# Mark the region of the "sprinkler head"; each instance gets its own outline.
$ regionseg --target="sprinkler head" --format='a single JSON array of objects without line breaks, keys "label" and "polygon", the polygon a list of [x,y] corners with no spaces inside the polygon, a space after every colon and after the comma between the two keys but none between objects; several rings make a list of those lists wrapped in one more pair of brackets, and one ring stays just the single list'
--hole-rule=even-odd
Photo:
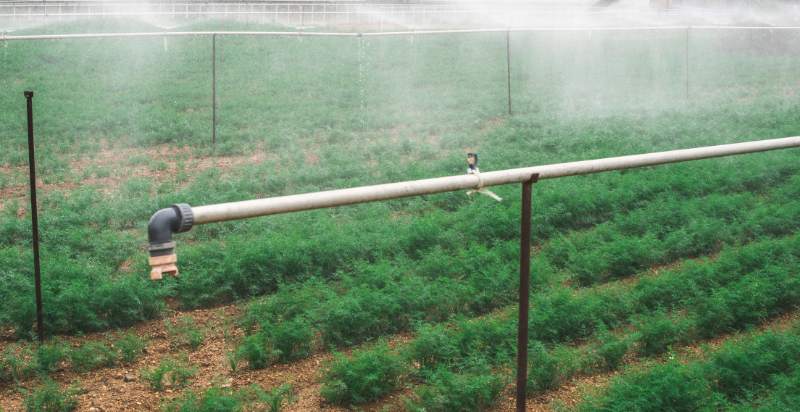
[{"label": "sprinkler head", "polygon": [[149,259],[149,263],[151,267],[150,278],[152,280],[162,280],[164,274],[169,275],[176,276],[180,273],[177,267],[177,255],[173,252],[172,254],[159,256],[151,256]]},{"label": "sprinkler head", "polygon": [[177,259],[175,251],[176,244],[172,239],[173,234],[190,230],[194,222],[192,208],[187,204],[176,204],[169,208],[162,209],[156,212],[151,218],[148,225],[149,251],[149,263],[151,267],[150,279],[159,281],[165,275],[178,276]]},{"label": "sprinkler head", "polygon": [[473,174],[479,172],[478,165],[478,154],[476,153],[467,153],[468,174]]}]

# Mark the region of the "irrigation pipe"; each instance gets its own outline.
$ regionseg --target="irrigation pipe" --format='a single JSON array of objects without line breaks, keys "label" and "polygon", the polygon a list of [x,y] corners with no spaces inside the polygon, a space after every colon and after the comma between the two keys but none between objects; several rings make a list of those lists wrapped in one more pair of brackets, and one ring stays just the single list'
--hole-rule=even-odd
[{"label": "irrigation pipe", "polygon": [[540,180],[595,173],[694,160],[796,147],[800,147],[800,136],[783,138],[634,155],[554,164],[481,173],[480,178],[475,175],[461,175],[310,193],[193,207],[194,224],[202,224],[338,206],[469,189],[477,190],[481,184],[485,187],[528,181],[532,175],[538,174]]},{"label": "irrigation pipe", "polygon": [[172,239],[173,234],[190,230],[195,225],[340,206],[462,190],[478,190],[485,187],[530,181],[532,175],[541,180],[695,160],[796,147],[800,147],[800,136],[651,153],[537,166],[481,173],[480,175],[469,174],[308,193],[193,207],[187,204],[180,204],[158,211],[152,216],[148,228],[152,271],[150,276],[158,280],[162,273],[177,273],[175,243]]},{"label": "irrigation pipe", "polygon": [[800,30],[800,26],[765,27],[757,26],[643,26],[639,27],[545,27],[511,28],[464,29],[442,30],[420,30],[376,32],[323,32],[301,31],[202,31],[150,32],[102,33],[53,34],[35,35],[7,35],[3,36],[3,41],[28,40],[43,40],[66,39],[101,38],[154,37],[172,36],[176,37],[187,36],[207,36],[211,35],[240,36],[310,37],[356,37],[363,36],[378,37],[395,36],[482,33],[531,32],[612,32],[635,31],[671,31],[692,29],[693,30]]}]

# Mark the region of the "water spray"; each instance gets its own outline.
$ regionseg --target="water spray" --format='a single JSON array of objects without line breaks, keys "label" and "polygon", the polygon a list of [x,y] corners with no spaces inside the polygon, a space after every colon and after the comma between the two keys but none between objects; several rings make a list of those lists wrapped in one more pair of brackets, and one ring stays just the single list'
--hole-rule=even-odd
[{"label": "water spray", "polygon": [[465,193],[469,196],[475,193],[481,194],[490,197],[500,203],[503,199],[491,191],[488,190],[483,187],[483,181],[480,175],[480,171],[478,167],[478,153],[467,153],[467,163],[468,165],[467,174],[469,174],[477,176],[479,180],[479,184],[477,189],[468,191]]}]

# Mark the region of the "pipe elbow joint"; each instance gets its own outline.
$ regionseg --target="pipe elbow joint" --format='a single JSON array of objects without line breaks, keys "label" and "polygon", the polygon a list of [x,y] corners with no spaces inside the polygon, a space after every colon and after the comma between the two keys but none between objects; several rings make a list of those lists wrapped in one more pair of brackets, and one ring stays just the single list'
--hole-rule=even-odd
[{"label": "pipe elbow joint", "polygon": [[178,204],[162,209],[152,215],[148,224],[149,254],[149,261],[151,268],[150,276],[152,280],[161,280],[164,274],[178,276],[177,257],[175,250],[175,243],[172,239],[172,234],[188,231],[193,227],[194,219],[192,208],[187,204]]}]

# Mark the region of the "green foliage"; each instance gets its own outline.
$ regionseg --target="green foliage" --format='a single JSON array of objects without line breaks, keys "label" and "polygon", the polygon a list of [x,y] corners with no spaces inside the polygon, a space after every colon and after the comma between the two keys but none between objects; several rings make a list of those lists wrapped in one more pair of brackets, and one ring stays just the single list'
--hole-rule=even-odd
[{"label": "green foliage", "polygon": [[238,359],[244,359],[252,369],[262,369],[272,364],[276,360],[277,356],[274,352],[269,350],[264,340],[264,336],[260,334],[246,336],[235,352],[234,363],[238,363]]},{"label": "green foliage", "polygon": [[327,402],[338,405],[350,405],[366,403],[375,400],[399,387],[401,377],[406,371],[399,355],[391,351],[386,343],[379,343],[370,348],[354,351],[350,357],[338,355],[326,367],[323,376],[321,394]]},{"label": "green foliage", "polygon": [[27,394],[24,400],[24,405],[26,412],[71,412],[77,409],[77,401],[76,396],[79,391],[75,388],[70,388],[63,391],[57,383],[47,379],[43,384]]},{"label": "green foliage", "polygon": [[37,347],[35,351],[36,368],[38,372],[45,374],[56,371],[60,366],[61,362],[66,358],[68,351],[67,346],[60,342],[55,341],[48,343],[42,344]]},{"label": "green foliage", "polygon": [[740,404],[734,403],[730,405],[726,405],[729,410],[737,412],[755,411],[758,412],[780,412],[792,410],[800,403],[800,368],[786,375],[778,375],[774,377],[774,388],[767,394],[750,402]]},{"label": "green foliage", "polygon": [[266,323],[262,325],[261,335],[268,352],[273,354],[277,361],[283,362],[287,362],[306,357],[310,355],[314,345],[314,334],[309,322],[300,317],[273,325]]},{"label": "green foliage", "polygon": [[680,317],[672,317],[662,313],[656,313],[652,315],[643,317],[636,321],[636,325],[638,332],[638,350],[641,355],[646,356],[658,355],[667,351],[674,345],[685,343],[690,340],[693,324],[690,320]]},{"label": "green foliage", "polygon": [[203,342],[204,338],[204,332],[197,327],[193,318],[189,316],[181,316],[174,322],[165,319],[165,328],[170,341],[171,348],[190,348],[192,351],[198,349]]},{"label": "green foliage", "polygon": [[709,380],[713,382],[714,389],[731,400],[741,400],[761,387],[773,385],[772,376],[794,371],[800,367],[800,336],[794,333],[781,333],[767,332],[752,339],[739,343],[728,344],[715,354],[706,366],[706,374]]},{"label": "green foliage", "polygon": [[434,371],[439,364],[447,365],[451,365],[457,358],[460,353],[457,342],[453,337],[453,332],[449,333],[445,325],[422,325],[416,332],[416,337],[407,347],[407,356],[418,364],[423,371]]},{"label": "green foliage", "polygon": [[484,411],[490,408],[505,385],[504,381],[501,377],[489,373],[481,374],[456,374],[441,368],[433,373],[427,384],[417,389],[413,399],[406,400],[406,408],[410,411],[420,412],[479,411]]},{"label": "green foliage", "polygon": [[617,369],[621,364],[631,345],[631,340],[626,336],[618,336],[606,330],[602,330],[598,335],[598,341],[594,349],[594,354],[597,359],[597,363],[596,368],[603,371],[609,371]]},{"label": "green foliage", "polygon": [[118,352],[111,347],[101,342],[88,342],[77,348],[73,348],[69,350],[68,355],[72,369],[78,372],[85,372],[96,369],[106,367],[112,367],[118,362],[119,356]]},{"label": "green foliage", "polygon": [[163,391],[166,387],[175,388],[180,388],[186,386],[191,378],[197,373],[197,368],[189,363],[185,356],[181,358],[168,358],[161,361],[157,367],[150,369],[141,370],[141,377],[146,381],[154,391]]},{"label": "green foliage", "polygon": [[540,392],[554,388],[561,385],[566,371],[562,370],[558,361],[540,342],[534,342],[530,345],[528,357],[529,361],[527,388],[533,393]]},{"label": "green foliage", "polygon": [[728,342],[721,348],[698,360],[685,364],[673,361],[644,370],[628,372],[619,376],[599,395],[585,399],[579,410],[640,411],[679,410],[715,410],[734,407],[741,402],[751,403],[754,396],[774,386],[787,397],[792,397],[796,380],[791,376],[800,370],[800,335],[795,331],[774,332],[768,331]]},{"label": "green foliage", "polygon": [[580,411],[591,411],[598,410],[627,412],[636,411],[685,411],[706,410],[713,395],[709,384],[703,377],[701,371],[696,368],[686,368],[676,362],[670,362],[663,365],[658,365],[650,370],[631,374],[613,380],[608,390],[597,399],[587,399],[580,407]]},{"label": "green foliage", "polygon": [[134,333],[126,333],[114,342],[113,346],[119,350],[120,354],[120,360],[124,363],[130,364],[137,360],[143,353],[147,345],[147,343],[145,339],[138,336]]},{"label": "green foliage", "polygon": [[268,412],[280,412],[284,404],[292,401],[292,390],[290,385],[282,385],[267,392],[256,384],[237,390],[212,387],[200,393],[193,391],[188,391],[179,398],[167,403],[163,409],[167,412],[231,412],[249,410],[256,410]]},{"label": "green foliage", "polygon": [[[637,38],[606,72],[627,81],[608,90],[585,84],[584,73],[540,71],[537,61],[559,61],[550,44],[517,32],[518,42],[537,53],[520,53],[514,116],[505,118],[504,95],[504,68],[502,36],[440,36],[423,41],[319,39],[307,41],[230,38],[219,45],[226,55],[219,91],[224,105],[217,148],[207,146],[208,96],[192,86],[206,81],[207,71],[195,63],[208,49],[201,39],[171,39],[169,54],[147,39],[129,39],[110,48],[101,40],[84,40],[93,53],[75,54],[73,46],[46,42],[8,44],[1,89],[32,87],[50,96],[49,103],[65,110],[43,110],[42,176],[48,186],[42,206],[45,319],[47,333],[80,333],[123,327],[160,316],[167,295],[186,309],[268,295],[248,308],[242,321],[248,335],[230,358],[234,367],[242,360],[255,368],[306,357],[322,346],[348,347],[427,324],[449,323],[421,328],[402,354],[400,369],[419,364],[412,377],[439,397],[438,387],[485,375],[485,370],[507,370],[514,353],[515,319],[491,313],[516,301],[519,203],[516,188],[496,188],[506,201],[487,207],[486,199],[454,193],[195,228],[180,246],[182,277],[155,284],[145,279],[147,264],[139,246],[146,236],[144,223],[153,211],[170,203],[204,204],[462,173],[463,160],[450,149],[478,146],[486,170],[729,142],[732,136],[752,137],[798,135],[797,102],[773,76],[750,76],[794,67],[792,56],[747,59],[698,38],[692,42],[709,65],[693,69],[709,87],[693,94],[690,103],[667,92],[677,78],[656,76],[663,84],[653,90],[652,68],[625,64],[652,60]],[[799,304],[796,275],[800,209],[797,153],[787,151],[605,174],[537,188],[537,250],[530,321],[531,338],[548,349],[535,354],[552,365],[534,386],[546,383],[554,368],[556,382],[578,372],[617,368],[634,339],[609,335],[605,329],[634,329],[643,354],[659,353],[677,344],[754,326]],[[0,221],[0,323],[30,340],[35,317],[28,263],[29,219],[20,199],[3,199]],[[25,159],[20,107],[10,93],[0,96],[0,139],[8,143],[0,153],[0,188],[17,187],[26,181],[17,171]],[[45,349],[41,357],[18,350],[0,360],[0,382],[20,379],[39,369],[47,373],[63,362]],[[203,343],[195,326],[176,325],[169,335],[177,348],[194,348]],[[134,341],[114,344],[124,362],[134,362],[143,345]],[[103,363],[83,348],[66,354],[82,368]],[[629,283],[600,284],[640,274],[656,267],[658,274]],[[232,83],[255,93],[225,99]],[[253,61],[268,65],[267,78],[252,75]],[[694,263],[672,264],[721,251],[720,256]],[[586,355],[567,349],[589,343]],[[126,154],[106,162],[105,152]],[[683,45],[682,35],[662,40]],[[463,405],[443,398],[438,405]],[[225,167],[204,167],[220,160]]]},{"label": "green foliage", "polygon": [[32,361],[34,355],[28,346],[9,345],[0,356],[0,383],[14,382],[18,383],[23,379],[29,378],[34,374],[36,367]]}]

